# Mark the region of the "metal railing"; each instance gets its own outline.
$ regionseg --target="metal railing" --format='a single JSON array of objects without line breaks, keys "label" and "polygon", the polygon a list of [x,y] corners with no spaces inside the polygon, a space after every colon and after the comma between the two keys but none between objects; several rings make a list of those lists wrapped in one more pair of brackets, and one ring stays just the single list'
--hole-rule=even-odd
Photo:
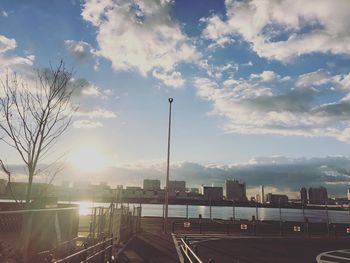
[{"label": "metal railing", "polygon": [[185,262],[192,263],[203,263],[196,254],[182,237],[180,240],[180,247],[182,251],[184,258]]},{"label": "metal railing", "polygon": [[286,236],[317,236],[340,237],[350,237],[350,224],[320,223],[301,222],[275,221],[254,221],[242,220],[230,221],[208,220],[203,222],[190,219],[192,220],[175,220],[172,223],[172,233],[187,233],[208,234],[212,233],[219,234],[225,234],[229,235],[233,234],[257,236],[273,235]]},{"label": "metal railing", "polygon": [[116,238],[109,238],[92,246],[86,248],[68,256],[62,259],[57,260],[52,262],[59,263],[70,263],[81,262],[88,263],[106,262],[111,260],[113,256],[112,252],[114,243],[116,240]]},{"label": "metal railing", "polygon": [[7,238],[3,240],[18,240],[22,241],[17,243],[15,248],[22,252],[24,258],[31,258],[39,252],[49,250],[61,243],[65,241],[71,240],[77,236],[79,219],[78,214],[79,207],[75,206],[76,207],[64,207],[40,209],[19,210],[7,211],[0,211],[0,235]]},{"label": "metal railing", "polygon": [[67,263],[83,262],[90,263],[114,262],[119,254],[119,244],[131,238],[133,234],[138,232],[140,227],[141,209],[140,207],[135,207],[131,213],[128,208],[123,206],[119,208],[113,204],[109,207],[92,207],[91,220],[88,234],[83,244],[84,248],[77,251],[73,251],[63,256],[56,252],[55,254],[53,249],[50,254],[54,258],[47,257],[46,262]]}]

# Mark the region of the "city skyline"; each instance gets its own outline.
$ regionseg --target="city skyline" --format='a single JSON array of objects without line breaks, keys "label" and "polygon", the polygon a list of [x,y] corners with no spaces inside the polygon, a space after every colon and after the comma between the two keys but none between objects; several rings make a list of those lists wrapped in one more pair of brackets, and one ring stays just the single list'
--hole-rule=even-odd
[{"label": "city skyline", "polygon": [[[4,0],[0,5],[0,75],[3,80],[5,72],[16,72],[29,82],[33,69],[55,65],[62,59],[75,72],[73,81],[80,84],[73,101],[81,106],[74,116],[72,126],[55,147],[55,153],[43,161],[48,163],[65,153],[66,170],[56,180],[61,181],[71,176],[80,180],[89,178],[93,181],[106,181],[117,184],[124,180],[136,181],[151,173],[163,180],[165,173],[168,97],[174,97],[170,179],[174,181],[190,174],[193,184],[214,184],[226,178],[238,178],[256,187],[262,184],[280,191],[297,192],[296,186],[307,180],[307,185],[326,185],[332,194],[348,189],[350,169],[350,112],[349,23],[347,19],[350,1],[339,1],[336,6],[330,1],[320,1],[317,9],[304,1],[293,1],[294,9],[286,11],[289,1],[204,1],[200,8],[190,1],[145,1],[137,0],[93,1],[35,1],[25,2]],[[21,161],[14,151],[1,142],[1,158],[15,170],[15,179],[21,180],[24,169],[18,168]],[[44,180],[46,175],[40,175],[37,180]]]}]

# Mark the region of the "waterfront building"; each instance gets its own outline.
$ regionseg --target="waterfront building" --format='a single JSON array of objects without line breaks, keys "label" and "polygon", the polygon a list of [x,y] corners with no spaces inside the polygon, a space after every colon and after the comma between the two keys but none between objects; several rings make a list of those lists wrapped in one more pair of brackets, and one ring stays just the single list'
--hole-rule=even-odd
[{"label": "waterfront building", "polygon": [[144,179],[143,182],[143,190],[160,190],[160,180],[156,179]]},{"label": "waterfront building", "polygon": [[172,192],[185,192],[186,190],[186,182],[184,181],[178,181],[174,180],[176,181],[169,180],[169,182],[168,186],[170,194]]},{"label": "waterfront building", "polygon": [[260,185],[260,203],[264,204],[265,202],[264,186],[265,185]]},{"label": "waterfront building", "polygon": [[186,192],[191,193],[199,194],[200,193],[200,189],[195,187],[193,188],[186,188]]},{"label": "waterfront building", "polygon": [[350,189],[348,189],[347,192],[347,199],[350,200]]},{"label": "waterfront building", "polygon": [[307,189],[304,187],[302,187],[300,190],[300,194],[301,204],[305,206],[305,204],[306,206],[308,202]]},{"label": "waterfront building", "polygon": [[219,201],[223,200],[223,187],[205,186],[202,185],[201,188],[201,193],[202,193],[205,200],[214,201]]},{"label": "waterfront building", "polygon": [[122,192],[122,196],[126,198],[133,198],[142,197],[143,195],[143,189],[142,191],[141,187],[133,186],[126,186],[126,189],[123,189]]},{"label": "waterfront building", "polygon": [[141,190],[142,188],[138,186],[126,186],[126,190],[131,190],[129,191],[134,190]]},{"label": "waterfront building", "polygon": [[309,196],[309,204],[314,204],[323,205],[327,204],[328,197],[327,190],[326,188],[321,186],[322,187],[316,188],[314,188],[310,187],[308,192]]},{"label": "waterfront building", "polygon": [[255,197],[255,202],[257,203],[261,203],[261,201],[260,194],[256,194]]},{"label": "waterfront building", "polygon": [[237,180],[227,180],[225,181],[226,193],[226,199],[240,202],[245,202],[247,201],[246,192],[246,187],[245,183],[241,183]]},{"label": "waterfront building", "polygon": [[276,194],[268,193],[266,196],[266,202],[273,205],[284,205],[288,204],[288,196],[286,195]]},{"label": "waterfront building", "polygon": [[114,190],[113,192],[111,188],[107,183],[103,182],[101,182],[97,185],[90,185],[88,192],[94,199],[98,200],[102,200],[106,198],[114,197],[115,195]]},{"label": "waterfront building", "polygon": [[[49,196],[53,196],[57,194],[56,192],[56,188],[52,184],[42,183],[33,183],[32,186],[32,193],[31,191],[32,198],[44,197]],[[23,199],[23,201],[26,197],[28,187],[28,183],[24,182],[11,182],[11,187],[8,183],[6,189],[6,194],[10,196],[11,194],[11,190],[14,195],[15,195],[17,199]]]}]

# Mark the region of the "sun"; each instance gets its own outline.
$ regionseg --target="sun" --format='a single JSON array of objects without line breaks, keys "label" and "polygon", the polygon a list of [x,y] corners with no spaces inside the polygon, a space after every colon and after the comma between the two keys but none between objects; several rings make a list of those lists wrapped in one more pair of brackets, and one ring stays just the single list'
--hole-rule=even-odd
[{"label": "sun", "polygon": [[103,170],[107,165],[107,161],[104,155],[95,148],[92,146],[86,146],[81,148],[80,148],[73,152],[72,153],[70,157],[71,165],[72,163],[73,167],[80,171],[85,172],[98,172]]}]

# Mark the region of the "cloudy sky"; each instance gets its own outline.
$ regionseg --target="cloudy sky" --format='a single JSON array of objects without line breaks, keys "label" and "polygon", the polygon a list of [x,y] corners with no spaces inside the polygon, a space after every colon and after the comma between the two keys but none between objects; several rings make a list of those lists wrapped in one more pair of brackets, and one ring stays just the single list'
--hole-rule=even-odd
[{"label": "cloudy sky", "polygon": [[[203,167],[241,165],[256,163],[258,157],[286,158],[291,161],[303,158],[314,165],[313,158],[327,162],[329,156],[344,156],[347,161],[350,154],[350,24],[349,16],[350,1],[254,0],[250,1],[216,0],[189,1],[185,0],[79,0],[22,1],[2,0],[0,4],[0,75],[10,71],[25,75],[35,68],[44,68],[63,59],[67,67],[75,71],[75,79],[85,85],[75,94],[80,106],[72,126],[57,146],[55,152],[81,153],[85,149],[94,149],[106,166],[123,167],[135,167],[164,161],[166,157],[168,98],[173,96],[172,161],[178,164],[192,163]],[[17,154],[0,143],[2,158],[9,163],[18,163]],[[329,183],[322,168],[317,176],[317,184]],[[198,181],[208,182],[198,172]],[[270,164],[271,158],[259,158]],[[211,170],[212,177],[216,178],[216,170]],[[300,186],[304,181],[297,176]],[[110,181],[118,181],[117,175]],[[234,173],[226,175],[240,177]],[[241,180],[250,180],[241,176]]]}]

